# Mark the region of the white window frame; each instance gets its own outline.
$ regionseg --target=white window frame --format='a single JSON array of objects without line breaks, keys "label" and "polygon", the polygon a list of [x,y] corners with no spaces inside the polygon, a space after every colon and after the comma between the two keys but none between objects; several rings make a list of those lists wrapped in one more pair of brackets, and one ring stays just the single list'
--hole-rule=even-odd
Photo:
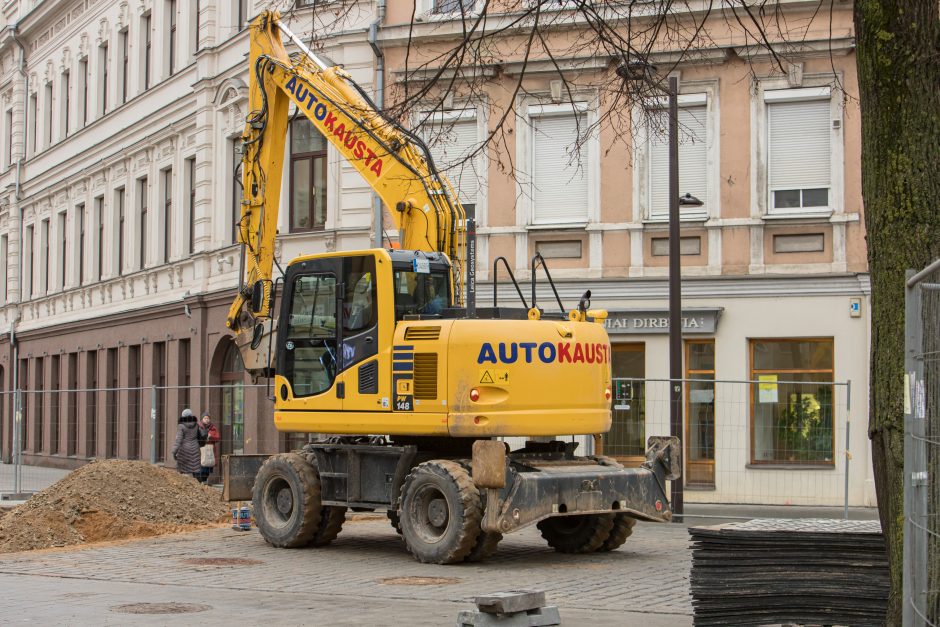
[{"label": "white window frame", "polygon": [[[422,120],[430,121],[432,125],[445,125],[458,122],[471,121],[476,122],[476,143],[482,142],[486,137],[487,130],[485,112],[485,107],[478,108],[469,106],[462,108],[458,106],[453,109],[442,111],[422,111],[416,123]],[[486,224],[486,216],[488,180],[487,170],[488,166],[488,147],[484,146],[471,160],[473,169],[479,175],[476,201],[474,205],[474,216],[478,227]],[[441,173],[455,186],[452,173],[445,170]],[[439,168],[442,164],[436,164]]]},{"label": "white window frame", "polygon": [[[589,224],[600,222],[600,143],[597,128],[597,109],[595,100],[583,100],[558,104],[542,103],[535,101],[524,102],[517,108],[516,129],[517,142],[516,147],[518,170],[524,176],[516,177],[517,195],[517,226],[533,229],[561,229],[584,228]],[[534,150],[535,139],[531,122],[532,118],[569,115],[574,114],[586,114],[586,128],[590,129],[590,134],[586,139],[581,148],[586,159],[585,165],[588,193],[586,218],[567,222],[540,222],[536,221],[534,201],[535,194],[533,168],[535,159]]]},{"label": "white window frame", "polygon": [[[680,207],[680,221],[699,222],[720,216],[720,187],[719,176],[720,154],[719,105],[717,94],[717,84],[710,82],[706,85],[693,85],[688,87],[697,91],[677,95],[679,108],[706,106],[706,176],[708,183],[708,191],[703,207]],[[668,216],[652,216],[651,178],[652,174],[650,142],[648,125],[639,123],[634,146],[633,189],[638,191],[633,196],[634,216],[643,222],[660,223],[668,221]],[[634,108],[634,119],[644,120],[650,109],[668,109],[668,98],[646,99],[641,107]],[[679,189],[681,195],[686,190]]]},{"label": "white window frame", "polygon": [[[785,78],[760,81],[752,98],[752,111],[751,140],[752,144],[751,171],[757,173],[752,178],[752,196],[755,200],[752,210],[752,217],[762,219],[801,218],[816,217],[823,218],[844,213],[844,125],[842,93],[834,84],[834,78],[831,73],[814,76],[803,75],[803,87],[793,88]],[[830,190],[828,207],[789,208],[777,210],[773,209],[772,194],[769,183],[770,164],[769,131],[767,104],[778,102],[794,102],[827,99],[830,103]]]},{"label": "white window frame", "polygon": [[[461,16],[460,11],[446,12],[435,11],[435,5],[438,0],[416,0],[417,4],[416,11],[416,15],[421,21],[450,20]],[[485,5],[485,0],[475,0],[472,7],[466,12],[465,16],[477,16],[482,10]]]}]

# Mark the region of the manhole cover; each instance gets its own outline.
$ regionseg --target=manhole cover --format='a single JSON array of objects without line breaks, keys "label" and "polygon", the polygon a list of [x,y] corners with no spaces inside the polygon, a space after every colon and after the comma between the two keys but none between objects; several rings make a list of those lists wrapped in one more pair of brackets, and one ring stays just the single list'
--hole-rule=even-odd
[{"label": "manhole cover", "polygon": [[461,579],[457,578],[443,577],[431,577],[408,576],[404,577],[399,577],[387,578],[378,580],[378,583],[385,585],[425,586],[438,585],[450,585],[460,583]]},{"label": "manhole cover", "polygon": [[197,566],[246,566],[264,564],[259,560],[244,558],[206,557],[208,558],[190,558],[181,560],[182,563]]},{"label": "manhole cover", "polygon": [[208,605],[180,603],[140,603],[126,604],[112,607],[110,611],[129,614],[145,614],[149,615],[193,613],[206,611],[212,608]]}]

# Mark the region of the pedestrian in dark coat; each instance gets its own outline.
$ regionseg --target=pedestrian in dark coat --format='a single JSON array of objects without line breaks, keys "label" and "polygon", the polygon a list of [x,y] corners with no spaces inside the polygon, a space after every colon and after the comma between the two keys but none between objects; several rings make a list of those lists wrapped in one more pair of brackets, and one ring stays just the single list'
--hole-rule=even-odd
[{"label": "pedestrian in dark coat", "polygon": [[189,474],[198,479],[201,469],[200,459],[199,430],[196,417],[189,408],[183,410],[178,422],[176,437],[172,450],[173,457],[176,461],[177,469],[181,474]]}]

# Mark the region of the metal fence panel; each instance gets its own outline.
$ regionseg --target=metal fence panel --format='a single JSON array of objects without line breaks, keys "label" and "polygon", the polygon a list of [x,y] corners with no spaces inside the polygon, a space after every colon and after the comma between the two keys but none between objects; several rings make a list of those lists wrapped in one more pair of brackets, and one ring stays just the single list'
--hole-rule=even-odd
[{"label": "metal fence panel", "polygon": [[940,625],[940,258],[920,272],[909,271],[906,287],[905,318],[905,361],[904,390],[905,433],[904,450],[905,527],[904,532],[904,625]]}]

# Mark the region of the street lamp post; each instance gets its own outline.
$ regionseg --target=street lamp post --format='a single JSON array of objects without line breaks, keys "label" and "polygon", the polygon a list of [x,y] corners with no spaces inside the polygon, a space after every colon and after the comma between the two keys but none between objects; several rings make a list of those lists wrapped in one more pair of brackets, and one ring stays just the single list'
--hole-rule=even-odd
[{"label": "street lamp post", "polygon": [[[669,368],[670,390],[670,435],[683,440],[683,371],[680,244],[681,240],[680,221],[680,206],[701,206],[703,202],[690,194],[680,196],[679,189],[678,118],[678,79],[671,75],[666,89],[668,98],[669,198],[668,230],[669,234],[669,265],[668,288],[669,314]],[[619,65],[615,72],[624,80],[647,80],[655,68],[645,63],[632,63]],[[683,486],[684,480],[680,479],[672,482],[670,498],[673,512],[677,514],[683,513],[684,505]]]}]

